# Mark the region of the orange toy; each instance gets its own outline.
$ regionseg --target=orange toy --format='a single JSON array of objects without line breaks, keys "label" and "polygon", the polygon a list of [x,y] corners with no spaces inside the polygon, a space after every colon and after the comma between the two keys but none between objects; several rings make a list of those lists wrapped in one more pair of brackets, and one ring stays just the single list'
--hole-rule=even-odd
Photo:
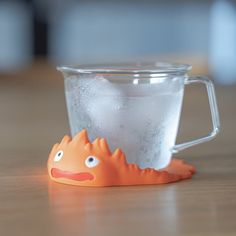
[{"label": "orange toy", "polygon": [[195,169],[193,166],[186,164],[181,160],[173,159],[168,167],[159,171],[151,168],[141,169],[135,164],[128,164],[125,156],[121,149],[116,149],[112,154],[105,139],[98,138],[92,143],[88,140],[87,131],[84,129],[72,139],[66,134],[59,145],[58,143],[54,145],[48,159],[48,172],[51,179],[57,182],[74,185],[85,186],[110,186],[133,185],[156,184],[164,184],[190,178],[195,173]]}]

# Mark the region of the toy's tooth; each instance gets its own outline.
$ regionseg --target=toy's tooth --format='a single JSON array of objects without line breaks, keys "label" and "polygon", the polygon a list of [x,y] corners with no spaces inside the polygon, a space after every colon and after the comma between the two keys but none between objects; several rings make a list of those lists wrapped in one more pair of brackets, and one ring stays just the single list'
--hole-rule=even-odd
[{"label": "toy's tooth", "polygon": [[119,158],[122,154],[122,152],[118,147],[114,152],[112,156],[115,158]]},{"label": "toy's tooth", "polygon": [[106,153],[110,155],[111,154],[108,144],[106,140],[102,138],[101,140],[100,138],[100,146],[102,150]]},{"label": "toy's tooth", "polygon": [[92,144],[97,147],[99,147],[99,139],[101,138],[96,138],[93,142]]},{"label": "toy's tooth", "polygon": [[85,146],[85,148],[86,150],[91,151],[92,149],[92,145],[89,141]]},{"label": "toy's tooth", "polygon": [[73,139],[73,142],[76,144],[80,143],[81,144],[85,144],[89,142],[87,131],[88,130],[84,129],[76,135]]},{"label": "toy's tooth", "polygon": [[135,163],[134,165],[134,169],[137,170],[139,169],[137,165]]},{"label": "toy's tooth", "polygon": [[148,174],[149,175],[150,174],[154,174],[156,171],[154,169],[150,168],[146,168],[146,169],[141,170],[141,173],[145,175]]},{"label": "toy's tooth", "polygon": [[135,164],[129,164],[129,168],[133,171],[135,171],[139,170],[138,166]]},{"label": "toy's tooth", "polygon": [[60,145],[61,143],[61,145],[69,143],[71,141],[71,137],[69,135],[65,135],[61,141]]},{"label": "toy's tooth", "polygon": [[113,152],[112,157],[118,160],[124,164],[127,164],[125,155],[124,154],[120,148],[118,148]]}]

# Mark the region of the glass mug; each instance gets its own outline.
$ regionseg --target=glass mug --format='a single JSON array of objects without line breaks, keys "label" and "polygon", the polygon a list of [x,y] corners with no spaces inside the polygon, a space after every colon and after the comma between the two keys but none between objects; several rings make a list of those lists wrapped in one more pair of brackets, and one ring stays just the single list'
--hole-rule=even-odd
[{"label": "glass mug", "polygon": [[[158,169],[166,167],[170,162],[172,154],[195,145],[208,141],[214,138],[219,131],[220,124],[214,88],[213,84],[207,77],[190,77],[186,74],[192,67],[185,64],[159,63],[153,64],[100,65],[80,66],[61,66],[57,68],[64,76],[66,100],[70,125],[72,136],[86,127],[91,141],[98,137],[102,137],[107,139],[111,151],[118,147],[122,149],[126,156],[128,162],[137,164],[142,168],[148,167]],[[212,119],[213,129],[208,135],[185,143],[175,145],[179,123],[185,84],[202,83],[206,86],[208,95]]]}]

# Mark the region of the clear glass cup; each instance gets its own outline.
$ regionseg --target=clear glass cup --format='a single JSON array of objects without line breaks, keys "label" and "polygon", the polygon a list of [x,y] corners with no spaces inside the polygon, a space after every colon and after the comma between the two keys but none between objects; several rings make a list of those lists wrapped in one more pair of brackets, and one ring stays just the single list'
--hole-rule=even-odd
[{"label": "clear glass cup", "polygon": [[[190,77],[186,74],[192,67],[185,64],[161,63],[144,64],[106,65],[70,66],[61,66],[57,69],[63,73],[65,81],[65,91],[69,120],[72,136],[83,129],[87,129],[90,140],[100,137],[106,138],[111,150],[113,150],[118,147],[122,149],[126,156],[128,162],[138,164],[141,168],[145,168],[149,167],[159,169],[166,167],[170,162],[172,154],[195,145],[208,141],[214,138],[219,131],[220,123],[214,88],[213,83],[206,77]],[[202,83],[206,86],[209,100],[213,128],[211,133],[201,138],[180,144],[175,144],[179,123],[185,85],[193,83]]]}]

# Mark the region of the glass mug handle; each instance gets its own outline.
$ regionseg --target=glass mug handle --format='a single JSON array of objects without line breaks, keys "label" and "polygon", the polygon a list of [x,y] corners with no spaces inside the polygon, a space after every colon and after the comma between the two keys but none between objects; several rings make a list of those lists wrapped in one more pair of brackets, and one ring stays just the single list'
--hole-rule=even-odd
[{"label": "glass mug handle", "polygon": [[207,90],[208,98],[210,107],[212,123],[212,131],[207,135],[197,139],[180,144],[175,145],[172,149],[172,153],[178,153],[178,152],[195,145],[212,140],[218,133],[220,128],[220,125],[219,114],[216,99],[214,86],[212,82],[209,78],[197,76],[198,77],[187,77],[185,81],[185,84],[201,83],[205,85]]}]

